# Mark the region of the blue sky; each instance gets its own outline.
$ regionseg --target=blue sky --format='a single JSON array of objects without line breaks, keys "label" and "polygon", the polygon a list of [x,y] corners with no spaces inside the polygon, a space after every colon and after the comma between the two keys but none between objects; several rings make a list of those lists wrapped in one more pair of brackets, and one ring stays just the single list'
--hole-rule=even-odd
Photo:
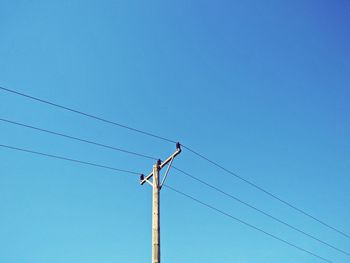
[{"label": "blue sky", "polygon": [[[350,233],[349,217],[350,129],[349,114],[350,88],[350,42],[349,21],[350,3],[346,1],[59,1],[2,1],[0,6],[0,86],[52,101],[178,141],[195,149],[242,176],[345,232]],[[151,189],[148,185],[140,186],[136,175],[125,174],[32,155],[0,148],[0,263],[149,262],[151,258]],[[161,228],[162,258],[164,262],[243,262],[283,262],[316,263],[321,261],[201,206],[164,188],[161,194]],[[115,127],[1,91],[0,96],[0,117],[158,157],[163,159],[175,150],[175,145]],[[218,187],[343,250],[350,251],[350,240],[298,213],[184,150],[176,160],[175,165]],[[152,169],[153,161],[80,143],[0,122],[1,143],[145,173]],[[237,217],[333,261],[341,263],[350,261],[348,257],[275,222],[172,170],[166,183]]]}]

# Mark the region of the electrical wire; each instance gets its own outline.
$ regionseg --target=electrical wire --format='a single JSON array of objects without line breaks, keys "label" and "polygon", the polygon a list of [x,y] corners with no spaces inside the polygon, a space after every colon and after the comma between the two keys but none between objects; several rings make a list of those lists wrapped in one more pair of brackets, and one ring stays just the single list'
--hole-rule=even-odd
[{"label": "electrical wire", "polygon": [[[333,263],[333,262],[315,253],[305,249],[270,233],[251,224],[246,222],[223,211],[213,206],[203,202],[198,199],[191,196],[172,187],[168,185],[163,185],[167,188],[198,203],[219,213],[251,228],[262,233],[299,250],[322,260],[329,263]],[[53,158],[68,161],[81,164],[92,166],[105,169],[121,172],[139,175],[140,173],[122,169],[112,167],[94,163],[83,161],[61,156],[45,153],[17,147],[1,144],[0,143],[0,147],[33,154]]]},{"label": "electrical wire", "polygon": [[176,189],[168,185],[164,185],[166,188],[178,194],[190,199],[195,202],[225,216],[249,227],[255,230],[273,238],[279,241],[297,249],[303,252],[329,263],[333,263],[334,262],[330,260],[323,257],[300,246],[294,244],[277,236],[266,231],[253,225],[230,214],[200,200],[194,197]]},{"label": "electrical wire", "polygon": [[148,155],[147,155],[131,151],[115,147],[88,140],[72,136],[57,132],[41,128],[26,124],[9,120],[8,119],[0,118],[0,122],[1,121],[16,125],[24,127],[43,132],[50,134],[55,135],[66,138],[82,142],[109,149],[125,153],[130,154],[141,157],[154,160],[158,160],[159,159]]},{"label": "electrical wire", "polygon": [[[216,162],[213,161],[202,154],[194,150],[190,146],[182,145],[183,148],[186,149],[206,161],[235,177],[264,193],[284,204],[296,211],[310,218],[328,228],[350,239],[350,235],[349,235],[342,231],[305,211],[286,201],[269,191],[248,180],[224,167]],[[142,134],[165,141],[173,143],[176,143],[176,141],[148,132],[138,129],[119,123],[112,121],[90,114],[77,110],[52,102],[17,91],[11,89],[5,88],[0,86],[0,90],[2,90],[14,94],[27,98],[62,109],[97,120],[117,126],[123,128]]]},{"label": "electrical wire", "polygon": [[141,173],[136,172],[128,170],[121,169],[113,167],[103,165],[85,161],[83,161],[62,156],[55,155],[41,152],[31,150],[17,147],[1,144],[0,143],[0,147],[1,147],[14,150],[43,156],[58,159],[68,161],[81,164],[97,167],[115,171],[127,173],[131,174],[140,175]]},{"label": "electrical wire", "polygon": [[308,237],[318,242],[331,248],[348,256],[350,256],[350,253],[339,248],[314,236],[288,223],[252,205],[231,194],[230,194],[215,186],[197,177],[174,166],[172,166],[174,170],[176,170],[181,173],[190,178],[226,196],[260,213],[268,217],[273,220],[282,224]]},{"label": "electrical wire", "polygon": [[180,145],[184,148],[201,158],[231,175],[246,183],[264,193],[293,209],[298,212],[310,218],[340,234],[344,236],[345,237],[350,239],[350,236],[343,231],[340,230],[319,219],[307,212],[284,200],[276,195],[256,184],[229,170],[216,162],[213,161],[201,154],[195,151],[189,147],[184,145]]},{"label": "electrical wire", "polygon": [[[284,225],[308,237],[319,242],[348,256],[350,256],[350,253],[336,247],[304,231],[299,229],[280,219],[240,199],[222,190],[187,172],[174,166],[171,167],[175,170],[196,181],[234,200],[239,202],[248,207]],[[107,145],[102,144],[75,137],[60,133],[48,130],[17,122],[6,119],[0,118],[0,122],[1,121],[20,126],[55,135],[67,138],[94,145],[101,147],[123,152],[126,153],[135,155],[150,159],[157,160],[157,158],[152,157],[142,154],[137,153]]]},{"label": "electrical wire", "polygon": [[42,99],[10,89],[2,87],[0,87],[1,90],[18,95],[46,104],[59,108],[87,117],[95,119],[100,121],[127,129],[131,131],[146,135],[155,138],[165,141],[173,143],[176,143],[176,141],[167,138],[148,132],[128,126],[123,124],[108,120],[98,116],[90,114],[64,106]]}]

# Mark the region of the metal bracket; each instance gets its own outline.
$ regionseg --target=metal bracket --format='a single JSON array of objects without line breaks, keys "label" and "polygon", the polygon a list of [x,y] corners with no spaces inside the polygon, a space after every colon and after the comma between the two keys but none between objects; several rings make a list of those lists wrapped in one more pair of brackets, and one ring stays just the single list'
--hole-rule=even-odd
[{"label": "metal bracket", "polygon": [[174,159],[174,158],[173,156],[168,166],[162,181],[159,187],[161,189],[167,177],[169,171],[171,167],[172,163]]},{"label": "metal bracket", "polygon": [[[157,165],[159,166],[159,170],[160,170],[165,166],[168,164],[169,164],[166,171],[163,179],[160,185],[159,184],[159,188],[160,190],[165,181],[172,164],[173,161],[176,156],[181,153],[181,147],[180,143],[176,143],[176,151],[163,162],[160,160],[157,161]],[[145,177],[142,173],[141,175],[140,178],[140,185],[142,185],[146,182],[152,186],[153,186],[153,184],[150,180],[153,176],[153,172],[150,173],[150,174]]]}]

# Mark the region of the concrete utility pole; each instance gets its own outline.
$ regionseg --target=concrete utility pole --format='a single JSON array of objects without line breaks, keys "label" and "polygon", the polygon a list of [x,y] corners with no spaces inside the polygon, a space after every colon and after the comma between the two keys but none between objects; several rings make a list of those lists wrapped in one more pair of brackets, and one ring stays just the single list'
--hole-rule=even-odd
[{"label": "concrete utility pole", "polygon": [[[165,181],[171,166],[174,159],[181,151],[180,143],[176,143],[176,151],[163,162],[159,159],[156,164],[153,165],[153,171],[146,177],[142,174],[140,178],[140,184],[142,185],[146,182],[152,186],[153,192],[152,220],[152,263],[161,263],[160,256],[160,191]],[[160,183],[160,176],[159,172],[165,165],[168,165],[167,169],[163,178]],[[152,182],[149,180],[153,177]]]}]

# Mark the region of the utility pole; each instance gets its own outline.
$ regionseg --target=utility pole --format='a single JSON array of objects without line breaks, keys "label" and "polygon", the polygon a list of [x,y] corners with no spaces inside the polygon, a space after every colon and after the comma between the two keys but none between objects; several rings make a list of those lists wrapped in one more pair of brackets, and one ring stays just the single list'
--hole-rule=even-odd
[{"label": "utility pole", "polygon": [[[161,263],[160,252],[160,191],[165,181],[174,159],[181,151],[180,143],[176,143],[176,151],[171,155],[163,162],[159,159],[156,164],[153,165],[153,171],[146,177],[142,174],[140,177],[140,184],[142,185],[146,182],[151,185],[153,190],[152,211],[152,263]],[[161,182],[160,180],[160,170],[167,165],[168,165],[167,169]],[[152,181],[149,180],[153,177]]]}]

